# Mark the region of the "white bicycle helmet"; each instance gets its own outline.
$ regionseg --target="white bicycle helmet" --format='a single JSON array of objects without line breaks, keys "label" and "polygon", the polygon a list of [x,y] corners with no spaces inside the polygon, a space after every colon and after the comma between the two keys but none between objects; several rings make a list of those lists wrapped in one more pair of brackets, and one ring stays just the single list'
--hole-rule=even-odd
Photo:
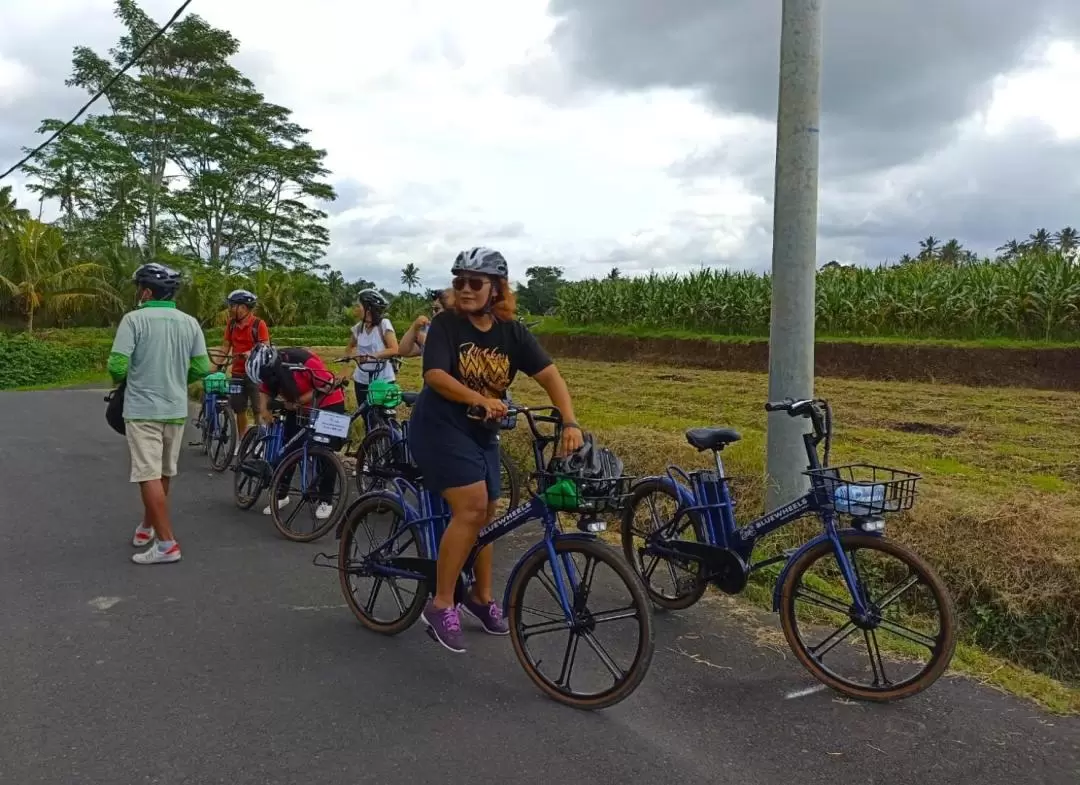
[{"label": "white bicycle helmet", "polygon": [[278,351],[269,343],[261,343],[255,345],[248,354],[245,364],[245,372],[248,378],[256,384],[262,383],[262,375],[266,368],[271,367],[279,361]]},{"label": "white bicycle helmet", "polygon": [[504,256],[498,251],[484,247],[475,247],[458,253],[451,270],[451,274],[456,275],[463,272],[478,273],[503,278],[508,277],[508,265]]},{"label": "white bicycle helmet", "polygon": [[226,299],[226,302],[231,305],[244,305],[250,307],[256,303],[257,299],[256,295],[249,291],[244,289],[238,289],[231,292]]}]

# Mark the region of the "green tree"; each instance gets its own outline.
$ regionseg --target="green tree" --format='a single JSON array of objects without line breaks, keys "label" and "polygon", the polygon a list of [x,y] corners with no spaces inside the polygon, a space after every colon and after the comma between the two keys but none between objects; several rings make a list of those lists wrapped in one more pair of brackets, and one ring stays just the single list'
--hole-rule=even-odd
[{"label": "green tree", "polygon": [[401,283],[405,285],[408,291],[411,292],[413,288],[420,285],[420,279],[419,270],[415,264],[410,262],[401,270]]},{"label": "green tree", "polygon": [[566,283],[563,277],[563,272],[561,268],[553,266],[535,266],[526,269],[526,275],[527,283],[523,286],[519,283],[516,294],[518,298],[519,306],[527,312],[537,314],[547,314],[553,311],[558,302],[558,292]]},{"label": "green tree", "polygon": [[1053,239],[1056,246],[1061,252],[1068,254],[1076,250],[1080,244],[1080,234],[1074,227],[1067,226],[1055,233]]},{"label": "green tree", "polygon": [[35,315],[42,309],[62,318],[91,307],[115,304],[119,299],[103,278],[104,269],[96,263],[69,259],[62,232],[56,227],[28,218],[20,221],[0,239],[0,296],[5,297],[22,317],[28,333],[33,333]]}]

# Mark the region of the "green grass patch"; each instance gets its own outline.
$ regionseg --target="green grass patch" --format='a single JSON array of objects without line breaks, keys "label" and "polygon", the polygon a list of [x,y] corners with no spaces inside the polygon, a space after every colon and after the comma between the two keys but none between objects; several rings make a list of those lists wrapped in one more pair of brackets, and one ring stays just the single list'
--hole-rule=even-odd
[{"label": "green grass patch", "polygon": [[[681,329],[663,329],[634,325],[618,325],[598,323],[586,324],[570,324],[556,316],[540,317],[540,323],[532,329],[538,334],[597,336],[698,340],[707,340],[725,343],[743,344],[768,343],[768,335],[746,335],[715,333]],[[976,348],[1055,349],[1080,347],[1080,342],[1025,340],[1006,338],[965,339],[917,338],[902,336],[873,336],[818,333],[816,340],[821,343],[851,343],[867,345],[899,345],[938,346],[958,348]]]}]

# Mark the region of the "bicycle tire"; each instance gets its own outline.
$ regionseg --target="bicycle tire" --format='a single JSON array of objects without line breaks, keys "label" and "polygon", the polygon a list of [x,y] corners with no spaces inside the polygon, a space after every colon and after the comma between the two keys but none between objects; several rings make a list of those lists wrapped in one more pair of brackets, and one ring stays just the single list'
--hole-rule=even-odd
[{"label": "bicycle tire", "polygon": [[204,455],[209,455],[209,447],[210,425],[208,421],[207,413],[206,398],[203,397],[199,414],[196,420],[196,427],[200,435],[200,449]]},{"label": "bicycle tire", "polygon": [[[501,443],[499,449],[500,467],[506,471],[506,482],[509,486],[509,498],[506,510],[513,510],[520,506],[521,500],[521,491],[522,479],[520,470],[512,457]],[[503,487],[501,496],[506,496],[507,489]]]},{"label": "bicycle tire", "polygon": [[[418,581],[414,597],[398,618],[390,621],[382,621],[375,618],[370,611],[360,605],[350,585],[348,568],[351,548],[357,534],[357,528],[367,515],[374,513],[391,513],[397,521],[404,519],[404,512],[399,502],[391,497],[378,495],[362,499],[352,505],[347,513],[340,542],[338,559],[340,588],[348,606],[359,622],[366,628],[384,635],[397,635],[413,626],[421,614],[430,591],[428,581]],[[418,555],[425,556],[422,538],[417,535],[417,526],[411,526],[410,532],[416,543]]]},{"label": "bicycle tire", "polygon": [[[308,459],[318,459],[327,461],[337,476],[341,490],[341,495],[329,516],[315,527],[311,533],[299,534],[291,531],[282,520],[277,498],[276,489],[285,471],[302,460],[305,452],[301,449],[291,451],[278,463],[269,485],[269,493],[271,516],[275,527],[281,536],[293,542],[312,542],[320,538],[336,526],[345,511],[348,500],[348,478],[343,464],[336,452],[319,445],[308,445],[307,452]],[[300,505],[309,500],[302,499],[295,503],[294,513]]]},{"label": "bicycle tire", "polygon": [[216,416],[220,418],[218,422],[219,426],[218,431],[219,436],[224,433],[224,438],[210,440],[218,445],[219,449],[215,451],[211,445],[208,451],[211,468],[220,473],[229,467],[232,462],[236,445],[238,427],[234,411],[226,405],[218,405],[218,411]]},{"label": "bicycle tire", "polygon": [[[585,695],[562,689],[554,682],[543,675],[528,654],[523,635],[521,616],[527,585],[549,561],[547,548],[536,549],[516,570],[509,592],[507,616],[512,644],[517,658],[529,677],[540,690],[555,701],[578,709],[595,710],[609,707],[622,701],[635,691],[648,672],[654,650],[654,633],[650,601],[642,585],[628,565],[609,548],[596,540],[575,538],[557,538],[554,543],[556,554],[582,553],[610,567],[627,587],[637,614],[640,636],[633,663],[624,676],[609,688],[593,695]],[[578,592],[575,586],[575,606]]]},{"label": "bicycle tire", "polygon": [[934,683],[947,669],[953,655],[957,640],[955,609],[952,599],[942,580],[924,559],[913,551],[897,542],[878,536],[848,532],[841,534],[841,543],[845,551],[850,546],[888,553],[918,572],[932,592],[940,610],[940,628],[936,650],[927,666],[915,677],[904,680],[890,689],[868,689],[839,677],[810,654],[797,628],[798,622],[794,605],[796,584],[809,567],[822,557],[835,559],[832,541],[826,540],[807,551],[791,564],[781,588],[780,613],[781,626],[790,648],[803,666],[821,682],[850,698],[875,702],[888,702],[909,697],[923,691]]},{"label": "bicycle tire", "polygon": [[383,426],[368,432],[357,449],[355,455],[354,481],[358,494],[362,496],[368,493],[385,489],[387,482],[385,477],[370,475],[372,467],[384,466],[384,472],[393,473],[390,467],[385,465],[388,458],[393,459],[393,444],[392,435],[387,427]]},{"label": "bicycle tire", "polygon": [[[239,449],[236,458],[237,469],[234,475],[234,500],[238,507],[243,510],[250,509],[258,500],[262,492],[265,488],[262,482],[239,471],[239,466],[253,450],[257,450],[259,446],[256,442],[261,442],[265,453],[265,447],[266,437],[259,437],[259,430],[258,426],[252,426],[241,440]],[[249,494],[242,490],[245,482],[255,483],[258,489]]]},{"label": "bicycle tire", "polygon": [[[666,610],[683,610],[696,604],[707,590],[707,581],[701,578],[699,573],[685,591],[680,591],[680,582],[674,576],[675,593],[668,595],[658,591],[646,573],[634,542],[635,532],[634,528],[635,514],[642,501],[653,494],[660,493],[670,498],[678,505],[680,501],[676,491],[666,482],[656,479],[643,481],[635,487],[623,513],[620,528],[621,545],[624,557],[644,587],[651,601],[657,606]],[[698,542],[706,542],[705,527],[699,515],[693,511],[685,514]],[[663,561],[673,570],[670,560],[657,556],[657,565]]]}]

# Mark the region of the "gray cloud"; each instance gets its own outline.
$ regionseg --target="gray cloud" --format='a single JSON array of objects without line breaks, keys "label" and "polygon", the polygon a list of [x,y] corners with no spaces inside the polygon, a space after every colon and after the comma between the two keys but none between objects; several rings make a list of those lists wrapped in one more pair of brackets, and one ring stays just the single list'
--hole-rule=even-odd
[{"label": "gray cloud", "polygon": [[[950,139],[954,123],[971,114],[986,99],[992,78],[1017,66],[1033,42],[1051,32],[1058,36],[1073,34],[1080,23],[1080,5],[1066,0],[912,0],[884,3],[861,0],[827,0],[824,11],[823,138],[831,136],[844,148],[842,159],[863,166],[907,160]],[[550,41],[557,56],[582,85],[637,89],[662,86],[698,88],[717,109],[773,120],[776,110],[779,48],[780,3],[757,0],[684,0],[666,5],[650,0],[552,0],[551,11],[560,19]]]}]

